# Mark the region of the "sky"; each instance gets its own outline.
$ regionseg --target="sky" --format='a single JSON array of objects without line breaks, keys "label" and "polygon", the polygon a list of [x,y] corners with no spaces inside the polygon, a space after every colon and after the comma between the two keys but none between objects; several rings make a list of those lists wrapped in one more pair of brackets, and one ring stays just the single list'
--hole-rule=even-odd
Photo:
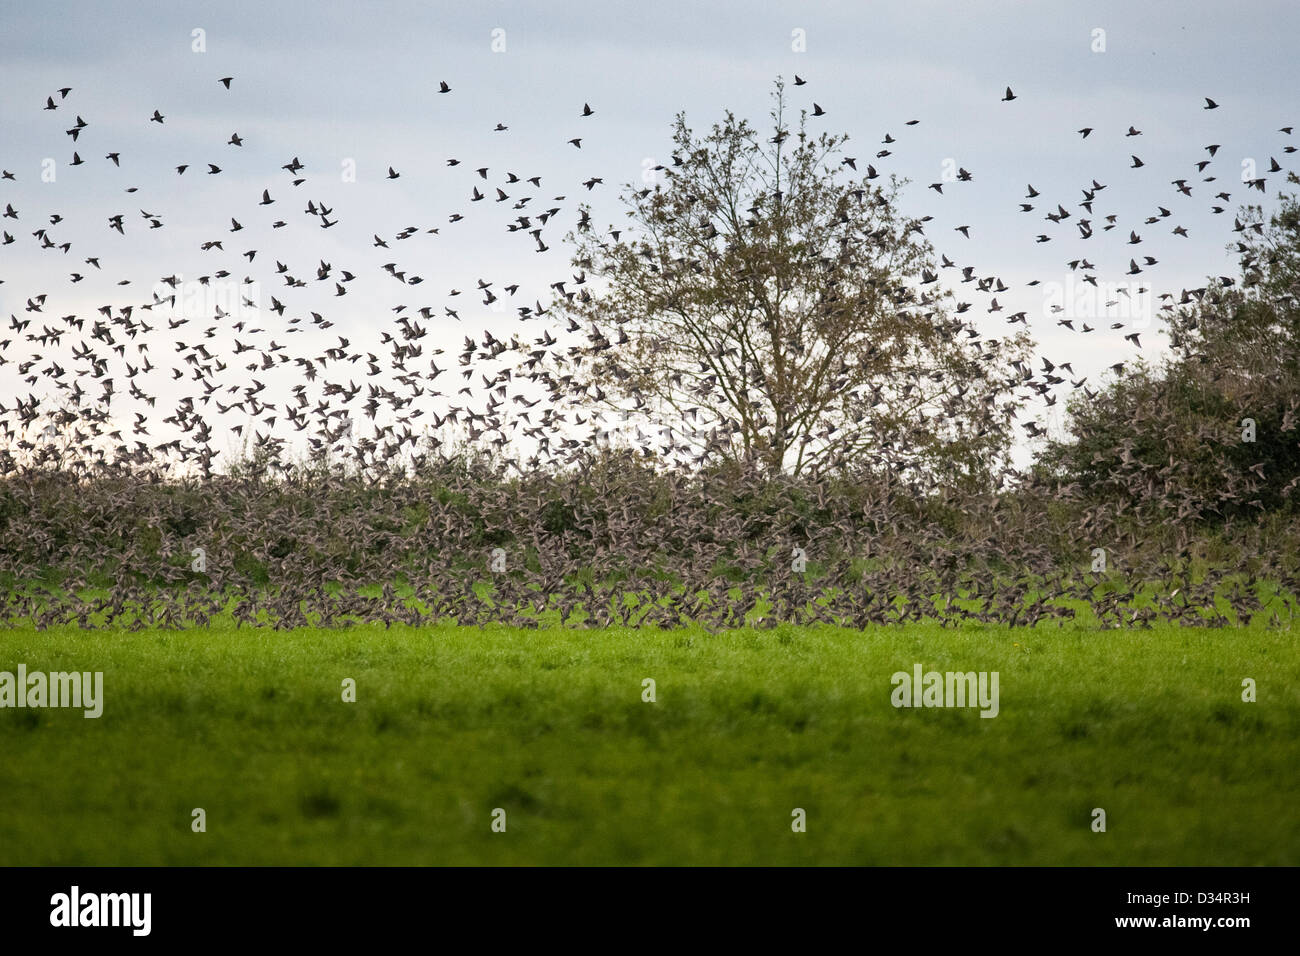
[{"label": "sky", "polygon": [[[549,285],[574,273],[563,238],[586,201],[598,225],[622,222],[621,185],[643,186],[648,167],[670,161],[672,118],[682,110],[695,130],[705,129],[730,110],[765,125],[774,79],[784,76],[794,107],[825,110],[809,124],[851,137],[844,154],[910,180],[899,204],[911,216],[932,216],[925,228],[938,253],[1006,284],[998,314],[945,271],[987,335],[1007,333],[1006,316],[1025,310],[1040,353],[1097,383],[1114,361],[1160,357],[1164,340],[1149,307],[1129,312],[1074,296],[1089,289],[1068,262],[1087,259],[1109,302],[1202,286],[1210,275],[1235,275],[1232,220],[1242,202],[1274,203],[1285,173],[1265,174],[1271,160],[1300,169],[1282,127],[1300,125],[1299,6],[1292,3],[1158,3],[700,2],[260,3],[7,3],[0,10],[0,166],[15,178],[0,181],[0,204],[18,212],[0,224],[16,241],[0,247],[0,340],[13,340],[0,371],[0,403],[54,389],[40,371],[77,344],[76,335],[47,350],[19,339],[55,317],[148,301],[164,275],[190,282],[221,269],[256,280],[257,340],[327,348],[340,336],[377,355],[396,306],[433,307],[428,348],[445,348],[449,367],[466,334],[541,335],[542,322],[519,323],[515,307],[549,299]],[[526,194],[533,214],[559,205],[541,254],[528,231],[506,232]],[[185,393],[155,351],[156,370],[139,379],[163,399]],[[1080,200],[1099,181],[1092,239],[1079,237]],[[314,311],[335,324],[286,337],[286,318]],[[490,308],[475,291],[479,282],[521,286]],[[1241,174],[1252,162],[1268,186],[1248,195]],[[1056,325],[1066,314],[1098,327],[1088,335]],[[285,291],[277,262],[310,286]],[[1126,275],[1131,257],[1158,259],[1138,277]],[[330,229],[305,211],[309,202],[330,208]],[[305,165],[300,186],[280,167],[296,157]],[[421,284],[399,282],[381,268],[390,261]],[[355,274],[343,297],[333,294],[340,269]],[[1059,204],[1073,215],[1060,225],[1042,218]],[[156,340],[201,338],[196,324]],[[9,329],[10,316],[34,320],[25,333]],[[48,296],[40,314],[26,311],[30,296]],[[330,281],[314,281],[321,261],[333,266]],[[79,116],[86,122],[75,142],[66,133]],[[34,350],[43,358],[23,373],[19,366]],[[44,248],[33,232],[44,227],[55,248]],[[110,230],[109,217],[122,214],[125,234]],[[272,296],[288,305],[284,317],[270,311]],[[541,188],[505,180],[541,176]],[[956,167],[970,171],[969,182],[950,181]],[[1059,404],[1043,420],[1059,430]],[[1122,336],[1142,331],[1140,349]]]}]

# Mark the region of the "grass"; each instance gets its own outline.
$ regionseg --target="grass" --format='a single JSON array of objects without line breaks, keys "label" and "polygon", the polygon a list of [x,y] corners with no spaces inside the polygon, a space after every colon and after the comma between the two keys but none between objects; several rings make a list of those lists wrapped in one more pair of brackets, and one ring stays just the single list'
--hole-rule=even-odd
[{"label": "grass", "polygon": [[[0,709],[0,865],[579,864],[778,864],[1295,865],[1300,862],[1300,651],[1292,633],[1258,623],[1246,628],[1127,630],[910,626],[853,631],[824,627],[705,631],[423,628],[143,630],[20,629],[0,632],[0,671],[103,670],[104,716],[94,721],[73,710]],[[894,709],[889,676],[918,662],[927,669],[1000,672],[1000,716],[983,720],[975,709]],[[1258,682],[1258,703],[1240,699],[1246,676]],[[206,810],[207,832],[191,832],[192,809]],[[792,809],[807,813],[807,833],[791,832]],[[341,700],[344,677],[357,681],[356,703]],[[491,832],[492,810],[507,813],[506,833]],[[1106,833],[1090,829],[1096,807],[1107,811]],[[655,679],[657,702],[642,702],[644,678]]]}]

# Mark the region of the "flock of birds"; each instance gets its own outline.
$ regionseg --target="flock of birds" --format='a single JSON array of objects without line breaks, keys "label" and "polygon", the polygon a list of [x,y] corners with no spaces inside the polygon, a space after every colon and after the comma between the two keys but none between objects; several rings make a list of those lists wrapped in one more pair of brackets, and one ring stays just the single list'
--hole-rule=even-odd
[{"label": "flock of birds", "polygon": [[[54,454],[61,465],[155,466],[168,459],[197,464],[209,475],[217,452],[210,443],[218,432],[204,412],[247,417],[224,431],[238,435],[255,422],[255,450],[282,450],[286,442],[273,431],[278,420],[301,432],[316,422],[308,446],[316,453],[350,436],[363,415],[373,421],[382,404],[394,410],[397,418],[357,445],[389,461],[417,443],[416,419],[428,412],[434,426],[464,424],[471,442],[494,430],[498,447],[506,443],[499,412],[513,376],[508,368],[472,379],[478,362],[556,344],[549,332],[528,344],[514,337],[506,344],[485,330],[481,344],[467,335],[460,358],[466,384],[453,394],[432,383],[447,370],[437,364],[444,349],[423,350],[431,322],[460,319],[462,289],[449,289],[443,304],[396,305],[394,327],[381,335],[377,348],[390,347],[387,358],[353,347],[345,334],[319,355],[292,355],[277,339],[304,331],[305,315],[289,314],[295,292],[315,283],[331,283],[335,297],[346,296],[360,268],[337,268],[324,260],[303,270],[276,260],[274,278],[284,286],[269,298],[269,315],[261,312],[252,275],[236,281],[235,270],[257,261],[257,247],[226,259],[228,236],[204,240],[199,248],[222,259],[196,281],[204,288],[238,286],[234,303],[216,300],[204,319],[176,314],[183,278],[175,274],[159,277],[147,302],[102,305],[94,316],[50,315],[55,303],[49,291],[27,296],[23,317],[9,316],[10,337],[0,341],[0,365],[13,364],[26,384],[54,394],[19,396],[12,407],[0,406],[0,427],[18,455],[7,456],[7,465],[48,464]],[[477,168],[469,202],[508,203],[513,216],[506,231],[531,237],[539,254],[550,249],[543,231],[561,214],[566,197],[541,195],[542,178],[506,172],[493,178],[485,165]],[[175,339],[171,379],[186,381],[185,393],[163,422],[180,433],[169,442],[150,443],[149,420],[158,398],[140,385],[155,369],[148,339],[163,321]],[[296,156],[282,166],[286,183],[262,189],[255,206],[284,208],[296,199],[282,194],[309,183],[305,164]],[[545,408],[532,423],[529,411],[541,398],[515,394],[513,402],[527,407],[518,415],[545,454],[551,430],[564,419]],[[56,234],[66,217],[55,212],[30,232],[39,249],[68,257],[74,244]],[[133,228],[160,230],[168,225],[163,213],[142,209],[134,227],[129,212],[111,214],[106,227],[124,237]],[[287,365],[300,379],[288,400],[274,399],[258,376]],[[478,279],[472,291],[485,307],[515,298],[520,285]],[[130,398],[148,407],[130,423],[109,416],[123,376]],[[110,257],[99,250],[83,258],[67,278],[72,287],[103,270]],[[443,227],[410,226],[387,238],[373,234],[372,248],[390,250],[420,233],[437,236]],[[327,202],[307,197],[301,214],[328,230],[341,222]],[[431,399],[488,395],[485,413],[452,403],[441,415],[429,407]],[[411,268],[390,260],[380,267],[387,276],[413,290],[425,280]],[[389,372],[402,392],[382,383],[361,388],[349,376],[360,361],[372,379]],[[46,99],[45,110],[69,109],[73,90],[65,86]],[[539,319],[550,312],[539,301],[517,307],[519,320]],[[552,284],[553,291],[570,296],[587,281],[582,274]],[[67,133],[76,145],[94,126],[77,114]],[[230,216],[228,235],[253,231],[249,215]],[[32,221],[7,201],[2,216],[17,225]],[[320,312],[310,310],[310,325],[322,331],[335,325]],[[539,371],[528,376],[555,392],[563,385]],[[75,337],[68,359],[56,359],[49,352]],[[347,370],[348,383],[325,380],[331,367]],[[106,153],[105,161],[120,169],[124,158],[121,150]],[[285,229],[289,222],[270,213],[269,230]],[[307,391],[319,379],[320,400],[313,406]],[[235,131],[225,145],[241,149],[246,141]],[[206,176],[222,175],[221,164],[207,161]],[[223,352],[215,340],[228,334],[234,347]],[[155,109],[148,122],[164,125],[168,116]],[[604,181],[594,175],[581,184],[588,192]],[[26,343],[34,347],[26,358],[11,355]],[[467,210],[446,217],[452,226],[466,218]],[[577,118],[590,118],[596,111],[584,103]],[[120,294],[135,281],[123,277],[116,282]],[[184,176],[194,163],[176,165],[175,175]],[[229,75],[217,81],[228,91],[236,79]],[[228,371],[238,382],[229,386],[219,377]],[[86,163],[74,148],[70,166]],[[572,137],[567,144],[580,150],[583,137]],[[2,245],[18,241],[6,228]],[[389,165],[386,179],[402,176]],[[61,442],[38,442],[59,433]],[[444,80],[438,93],[453,92]],[[4,169],[5,181],[18,178]]]},{"label": "flock of birds", "polygon": [[[394,323],[372,347],[350,329],[315,354],[294,354],[288,336],[335,326],[324,312],[300,305],[310,285],[342,298],[365,268],[377,270],[414,296],[425,279],[396,252],[417,235],[436,235],[467,218],[470,209],[451,211],[442,225],[410,225],[390,237],[372,233],[368,244],[390,260],[371,266],[276,261],[268,282],[237,274],[260,260],[256,238],[290,226],[289,208],[326,231],[342,221],[329,201],[296,195],[310,185],[307,166],[296,156],[280,167],[285,179],[250,196],[250,211],[232,210],[228,228],[199,245],[214,261],[198,285],[237,290],[203,316],[175,315],[185,279],[175,274],[157,277],[147,300],[122,305],[137,279],[102,275],[113,254],[100,245],[74,260],[73,243],[61,234],[73,216],[24,212],[5,200],[0,241],[7,247],[24,234],[44,252],[76,261],[66,280],[72,288],[93,276],[117,285],[93,315],[59,314],[57,293],[44,290],[25,297],[22,317],[11,313],[0,347],[0,374],[11,364],[28,392],[0,405],[0,427],[10,446],[9,467],[56,460],[126,465],[197,464],[208,475],[218,453],[213,439],[250,430],[254,448],[281,452],[288,444],[277,424],[305,434],[314,454],[359,434],[362,417],[376,423],[371,436],[355,443],[366,458],[390,461],[418,447],[421,424],[462,426],[471,442],[488,441],[500,452],[531,446],[534,463],[581,448],[582,425],[591,428],[587,441],[610,432],[598,410],[607,397],[571,374],[582,361],[626,343],[625,332],[611,338],[597,326],[583,329],[571,319],[534,337],[466,336],[458,359],[464,384],[448,392],[437,380],[451,364],[420,342],[432,328],[461,320],[463,295],[495,311],[511,304],[519,322],[553,318],[554,302],[590,299],[586,262],[546,290],[553,303],[516,304],[521,283],[477,279],[469,289],[452,288],[439,300],[393,306]],[[1174,209],[1207,193],[1212,214],[1225,214],[1234,193],[1210,169],[1221,145],[1211,142],[1191,172],[1169,183],[1170,199],[1154,201],[1152,212],[1133,224],[1100,207],[1107,184],[1091,179],[1070,209],[1029,185],[1019,211],[1049,223],[1034,241],[1098,241],[1109,232],[1123,237],[1128,276],[1144,275],[1160,263],[1156,256],[1138,252],[1149,227],[1187,237]],[[510,204],[506,232],[530,238],[538,253],[549,251],[547,230],[566,212],[567,195],[544,196],[541,178],[476,166],[467,203]],[[1006,314],[1007,282],[942,254],[935,269],[919,276],[919,304],[928,304],[941,281],[952,280],[957,318],[996,317],[1029,326],[1027,310]],[[1051,408],[1068,373],[1071,387],[1096,395],[1071,362],[1042,358],[1041,369],[1019,364],[1017,385]],[[164,230],[170,223],[163,213],[142,208],[109,216],[107,231]],[[710,450],[678,443],[670,428],[657,447],[653,433],[634,430],[642,454],[673,459]],[[1101,289],[1097,253],[1073,254],[1063,265],[1082,282]],[[177,403],[159,420],[154,413],[160,390],[146,386],[156,372],[181,383]],[[74,167],[87,163],[78,150],[96,129],[76,112],[68,127]],[[1203,286],[1159,295],[1165,312],[1194,303],[1207,292]],[[173,336],[170,369],[154,366],[155,330]],[[46,98],[45,111],[75,111],[75,91],[66,86]],[[1241,187],[1263,193],[1270,174],[1293,173],[1271,156],[1267,170]],[[897,139],[889,133],[864,174],[868,183],[882,176],[873,163],[885,161]],[[1100,327],[1069,314],[1054,320],[1059,327],[1084,335]],[[1141,348],[1141,330],[1122,320],[1105,323],[1135,347]],[[222,175],[223,161],[177,164],[177,177],[206,165],[206,176]],[[298,378],[285,394],[263,381],[284,368]],[[1120,283],[1105,310],[1148,291]],[[134,407],[131,416],[110,414],[124,387]],[[102,160],[118,168],[132,159],[113,149]],[[714,442],[729,440],[729,422],[719,415]],[[157,421],[174,428],[168,441],[152,440]],[[588,121],[597,111],[587,104],[574,111],[575,122]],[[594,228],[585,207],[575,221],[580,233]],[[242,150],[246,139],[233,131],[224,148]],[[1030,438],[1044,433],[1034,420],[1021,423]],[[975,177],[962,167],[953,178],[957,187]],[[588,192],[604,182],[595,174],[580,182]],[[238,87],[234,76],[216,80],[227,92]],[[1235,219],[1234,233],[1263,227]],[[165,125],[168,116],[155,109],[147,122]],[[364,368],[370,383],[356,384],[356,368]],[[1063,304],[1050,304],[1047,317],[1067,311]],[[858,158],[845,156],[841,163],[857,171]],[[922,234],[931,216],[910,223]],[[1280,155],[1294,154],[1296,146],[1282,142]],[[955,232],[969,239],[971,226],[959,225]],[[608,237],[617,243],[623,230],[611,227]],[[583,137],[574,136],[566,144],[580,150]],[[814,101],[812,117],[829,115]],[[453,156],[447,166],[473,165]],[[942,196],[946,182],[928,186]],[[673,165],[655,170],[671,177]],[[402,175],[389,165],[388,180]],[[444,80],[438,93],[453,93]],[[1132,168],[1146,165],[1134,154]]]},{"label": "flock of birds", "polygon": [[449,466],[415,478],[368,485],[338,474],[301,475],[275,484],[248,475],[177,485],[106,478],[90,491],[63,476],[35,482],[8,493],[0,526],[0,575],[26,585],[0,589],[0,622],[8,625],[142,628],[204,626],[217,619],[277,629],[362,623],[601,627],[605,625],[721,628],[821,622],[856,628],[928,620],[951,626],[970,621],[1032,626],[1084,619],[1109,627],[1147,627],[1157,620],[1208,628],[1260,621],[1289,628],[1300,589],[1296,554],[1263,522],[1238,529],[1235,554],[1211,558],[1195,535],[1178,536],[1173,515],[1136,526],[1116,507],[1091,505],[1077,485],[1050,489],[1056,507],[1073,506],[1074,519],[1054,522],[1016,496],[983,495],[942,502],[939,513],[918,506],[919,486],[864,474],[841,482],[793,477],[759,487],[756,474],[661,472],[626,451],[610,460],[585,455],[569,474],[541,472],[511,482]]},{"label": "flock of birds", "polygon": [[[808,486],[826,520],[813,528],[792,515],[768,517],[760,532],[737,512],[718,520],[706,490],[675,484],[670,508],[647,498],[649,486],[599,474],[590,457],[612,430],[597,406],[608,397],[574,374],[584,361],[619,349],[627,334],[553,321],[568,302],[591,302],[587,262],[577,261],[541,296],[520,297],[522,283],[485,279],[426,298],[416,236],[440,236],[483,207],[509,210],[503,229],[542,254],[552,250],[560,224],[591,234],[591,212],[543,189],[543,179],[451,157],[469,179],[465,207],[386,236],[366,229],[368,253],[343,266],[303,251],[301,262],[274,261],[266,310],[252,269],[266,267],[261,245],[280,229],[353,230],[295,155],[199,246],[211,263],[198,288],[235,288],[236,296],[201,316],[176,314],[187,283],[176,274],[153,278],[149,296],[127,303],[137,278],[114,275],[113,237],[168,229],[172,222],[135,184],[125,187],[137,210],[112,213],[91,248],[67,237],[75,215],[17,207],[0,192],[0,281],[6,281],[4,248],[20,241],[67,262],[69,288],[93,278],[115,290],[92,315],[63,314],[54,289],[33,292],[0,335],[0,376],[16,371],[26,395],[0,396],[0,467],[12,502],[1,536],[0,569],[28,581],[44,567],[67,566],[76,584],[94,553],[117,570],[109,599],[11,592],[0,599],[0,619],[108,624],[130,613],[137,625],[204,622],[232,599],[238,620],[289,626],[312,619],[531,621],[552,610],[566,621],[579,606],[589,622],[733,624],[756,612],[762,592],[774,602],[763,620],[831,619],[858,624],[902,620],[933,611],[933,594],[966,595],[971,604],[947,604],[951,616],[1020,622],[1067,615],[1067,600],[1089,601],[1101,619],[1137,623],[1160,617],[1223,622],[1212,599],[1218,582],[1170,587],[1181,599],[1129,607],[1142,585],[1135,578],[1127,594],[1054,560],[1031,528],[1009,531],[995,501],[968,505],[991,537],[958,542],[898,507],[904,497],[934,490],[883,486],[864,504],[817,478]],[[289,481],[307,481],[286,459],[285,428],[303,434],[312,456],[345,449],[363,470],[408,461],[416,472],[431,467],[450,427],[512,462],[524,483],[510,487],[450,477],[448,494],[416,522],[395,515],[396,500],[382,494],[361,503],[325,478],[315,506],[264,503],[256,484],[220,474],[218,442],[241,435]],[[1106,184],[1092,179],[1068,206],[1028,185],[1019,212],[1045,221],[1034,242],[1092,242],[1099,251],[1066,259],[1065,268],[1094,287],[1106,274],[1095,265],[1121,237],[1130,276],[1146,275],[1160,263],[1147,249],[1151,230],[1186,239],[1178,204],[1205,203],[1218,216],[1280,174],[1298,180],[1276,157],[1248,183],[1220,182],[1212,167],[1221,145],[1213,142],[1139,221],[1104,207]],[[372,344],[305,304],[320,291],[341,299],[367,269],[402,289],[391,323]],[[958,293],[955,311],[976,339],[975,318],[999,317],[1012,286],[942,253],[935,269],[920,275],[914,301],[924,306],[950,276]],[[694,445],[671,427],[631,428],[632,460],[699,465],[732,438],[734,424],[721,417]],[[97,141],[96,125],[77,113],[76,91],[66,86],[48,95],[43,110],[66,117],[72,168],[95,162],[130,170],[133,156]],[[461,297],[538,324],[539,334],[467,335],[455,359],[421,341],[435,329],[473,317]],[[1094,393],[1070,362],[1041,357],[1041,369],[1017,362],[1015,385],[1053,406],[1058,385]],[[572,578],[575,567],[592,567],[596,578],[661,561],[669,539],[676,579],[639,580],[606,593]],[[818,601],[787,567],[790,540],[825,559]],[[507,571],[493,576],[494,600],[481,598],[489,520],[502,545],[515,548]],[[1091,512],[1081,535],[1123,553],[1119,516]],[[863,573],[850,557],[864,533],[889,544],[876,569]],[[163,475],[197,477],[206,505],[158,491]],[[716,569],[722,560],[767,582],[735,598]],[[205,158],[173,167],[176,177],[222,176],[228,160]],[[870,184],[899,141],[888,133],[862,173]],[[1162,311],[1195,304],[1207,286],[1161,294]],[[329,589],[338,582],[389,582],[378,599]],[[306,332],[336,337],[319,349],[293,349],[293,336]],[[962,167],[953,180],[929,185],[941,197],[975,178]],[[993,541],[1019,570],[999,569],[983,558]],[[1253,493],[1250,474],[1224,479],[1234,498]],[[94,502],[78,495],[79,480],[117,491]],[[1099,328],[1067,315],[1055,324],[1082,335]],[[399,600],[390,584],[398,574],[412,584],[414,600]],[[1232,596],[1240,616],[1261,611],[1247,593]],[[209,556],[201,575],[189,566],[192,542]],[[572,111],[573,124],[589,123],[597,111],[586,103]],[[1219,277],[1221,286],[1251,280],[1259,266],[1247,258],[1245,278]],[[169,387],[180,393],[163,417],[154,409]],[[143,581],[184,585],[160,599]],[[539,470],[548,463],[576,467],[579,478]],[[239,152],[248,141],[235,130],[221,148]],[[591,194],[604,180],[592,174],[573,187]],[[166,127],[170,116],[157,109],[141,121]],[[228,93],[239,89],[238,77],[213,78]],[[1181,573],[1176,554],[1166,566],[1171,584]],[[1016,311],[1005,323],[1029,325],[1028,311]],[[52,468],[75,479],[64,486],[48,477]],[[619,243],[622,230],[611,226],[601,242]],[[584,135],[562,143],[579,156]],[[1232,232],[1263,229],[1237,218]],[[844,156],[841,163],[858,174],[860,158]],[[569,522],[547,531],[553,510]],[[682,158],[654,170],[669,178]],[[813,101],[813,121],[830,114]],[[19,176],[5,168],[0,189]],[[929,215],[909,225],[923,234]],[[1123,337],[1141,349],[1138,330]],[[1283,139],[1278,155],[1297,152]]]}]

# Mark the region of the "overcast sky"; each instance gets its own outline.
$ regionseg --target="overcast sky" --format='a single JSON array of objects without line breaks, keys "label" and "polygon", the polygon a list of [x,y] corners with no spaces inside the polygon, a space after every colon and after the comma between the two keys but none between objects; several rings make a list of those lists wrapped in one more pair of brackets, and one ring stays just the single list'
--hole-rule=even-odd
[{"label": "overcast sky", "polygon": [[[294,316],[320,310],[345,336],[372,352],[396,305],[458,308],[462,321],[434,319],[430,340],[451,352],[485,322],[509,335],[515,306],[548,297],[548,284],[571,273],[562,234],[574,226],[576,202],[590,201],[599,225],[622,221],[617,189],[671,154],[670,123],[679,110],[699,130],[720,119],[725,108],[765,123],[773,79],[801,75],[808,83],[788,92],[796,107],[825,109],[814,122],[851,137],[846,154],[912,180],[902,200],[906,214],[934,217],[925,230],[939,253],[1007,284],[1000,314],[988,314],[989,297],[968,297],[988,335],[1005,334],[1005,316],[1025,309],[1042,353],[1098,380],[1104,365],[1161,349],[1153,328],[1140,352],[1101,314],[1090,336],[1057,327],[1048,292],[1080,277],[1066,263],[1085,257],[1102,283],[1141,283],[1156,294],[1204,284],[1206,275],[1233,274],[1231,220],[1242,201],[1273,203],[1284,174],[1267,174],[1266,194],[1243,188],[1242,166],[1300,168],[1280,127],[1300,124],[1300,4],[1163,3],[689,2],[274,3],[228,0],[222,3],[6,3],[0,9],[0,165],[16,178],[0,182],[0,203],[18,211],[0,224],[16,241],[0,248],[0,315],[42,319],[147,301],[160,276],[198,277],[222,268],[260,281],[262,309],[275,294]],[[539,254],[531,235],[505,231],[526,194],[533,213],[561,205]],[[14,346],[0,372],[0,402],[35,390],[15,367],[30,351]],[[495,316],[473,292],[479,279],[522,288]],[[321,259],[358,276],[341,299],[313,274]],[[1094,179],[1106,186],[1094,207],[1092,239],[1078,236],[1079,201]],[[277,260],[312,288],[280,292]],[[405,286],[379,268],[392,261],[424,283]],[[332,208],[330,229],[304,211],[309,200]],[[1136,280],[1125,274],[1134,255],[1157,258]],[[300,187],[280,167],[295,156],[305,165]],[[44,248],[32,233],[41,227],[70,253]],[[29,296],[47,294],[44,314],[23,314]],[[541,188],[506,184],[506,173],[543,179]],[[1043,219],[1059,202],[1074,216],[1060,225]],[[971,182],[945,182],[945,171],[960,166],[973,175]],[[1198,173],[1209,143],[1222,146],[1211,165]],[[79,115],[86,123],[75,143],[66,133]],[[124,213],[125,236],[107,225]],[[420,228],[408,241],[394,238],[405,227]],[[1163,205],[1172,215],[1144,224]],[[512,201],[492,202],[499,185]],[[198,247],[222,240],[225,253]],[[470,204],[476,185],[489,199]],[[258,206],[264,188],[276,203]]]}]

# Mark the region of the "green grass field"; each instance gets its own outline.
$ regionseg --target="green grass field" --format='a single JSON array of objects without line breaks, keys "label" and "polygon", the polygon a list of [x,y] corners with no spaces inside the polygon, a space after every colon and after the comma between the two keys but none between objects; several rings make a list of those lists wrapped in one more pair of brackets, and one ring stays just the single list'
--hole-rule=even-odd
[{"label": "green grass field", "polygon": [[[1292,632],[1255,625],[1247,628],[1130,630],[909,626],[855,632],[830,628],[668,632],[376,627],[293,631],[224,627],[179,631],[16,630],[0,633],[0,671],[104,671],[104,713],[97,721],[72,710],[0,709],[0,864],[131,865],[156,864],[943,864],[1294,865],[1300,862],[1300,652]],[[890,676],[919,662],[928,670],[998,671],[1001,714],[984,720],[976,709],[894,709]],[[1242,702],[1243,677],[1258,682],[1258,702]],[[791,832],[793,808],[806,810],[807,832]],[[191,832],[192,809],[206,811],[207,832]],[[506,832],[491,830],[493,808],[506,810]],[[343,679],[356,680],[357,702],[342,701]],[[1106,810],[1106,833],[1090,828],[1096,807]],[[642,702],[644,678],[656,681],[656,702]]]}]

